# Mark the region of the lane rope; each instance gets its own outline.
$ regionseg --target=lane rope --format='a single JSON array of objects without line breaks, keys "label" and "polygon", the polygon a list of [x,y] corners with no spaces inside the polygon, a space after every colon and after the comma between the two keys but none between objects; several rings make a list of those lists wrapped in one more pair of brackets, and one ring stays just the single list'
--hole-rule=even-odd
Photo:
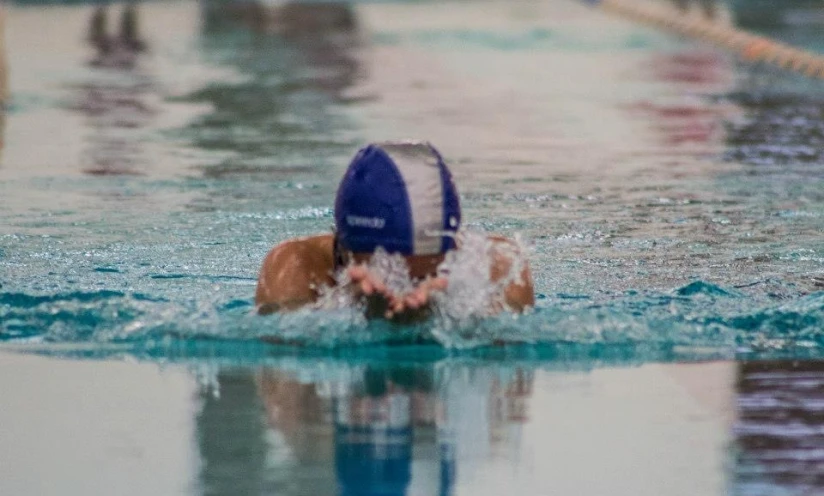
[{"label": "lane rope", "polygon": [[684,14],[675,14],[671,11],[625,0],[589,0],[588,3],[600,7],[604,10],[643,24],[714,44],[733,52],[744,61],[751,63],[764,63],[799,73],[812,78],[824,79],[824,55],[795,47],[764,36],[754,34],[734,27],[721,25],[704,18],[698,18]]}]

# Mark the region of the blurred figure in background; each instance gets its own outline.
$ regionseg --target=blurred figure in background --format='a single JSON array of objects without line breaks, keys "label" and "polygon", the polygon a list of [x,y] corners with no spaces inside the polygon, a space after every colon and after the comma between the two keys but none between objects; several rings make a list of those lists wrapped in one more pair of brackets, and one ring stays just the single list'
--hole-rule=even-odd
[{"label": "blurred figure in background", "polygon": [[91,62],[94,66],[132,68],[136,62],[138,54],[146,50],[146,44],[139,35],[139,17],[137,7],[134,2],[128,2],[123,7],[121,14],[118,34],[109,33],[108,16],[110,8],[108,4],[98,6],[94,11],[91,18],[87,38],[91,45],[96,48],[97,52],[96,58]]},{"label": "blurred figure in background", "polygon": [[7,102],[9,97],[8,80],[8,69],[6,51],[6,32],[5,28],[6,24],[6,2],[2,2],[0,5],[0,104],[5,105]]},{"label": "blurred figure in background", "polygon": [[717,18],[719,12],[719,8],[718,4],[720,0],[672,0],[672,1],[678,9],[685,13],[689,12],[693,8],[698,7],[705,18],[713,20]]}]

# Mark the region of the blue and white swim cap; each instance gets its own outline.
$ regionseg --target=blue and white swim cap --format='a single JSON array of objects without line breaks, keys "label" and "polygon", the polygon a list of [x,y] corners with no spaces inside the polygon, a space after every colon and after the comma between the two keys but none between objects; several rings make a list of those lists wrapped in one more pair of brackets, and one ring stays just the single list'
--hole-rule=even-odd
[{"label": "blue and white swim cap", "polygon": [[455,247],[454,235],[460,227],[461,216],[459,198],[450,172],[437,150],[427,142],[413,141],[374,143],[360,150],[350,164],[339,186],[335,204],[335,222],[338,239],[342,246],[353,252],[372,252],[379,246],[391,253],[397,252],[407,255],[436,254],[443,253]]}]

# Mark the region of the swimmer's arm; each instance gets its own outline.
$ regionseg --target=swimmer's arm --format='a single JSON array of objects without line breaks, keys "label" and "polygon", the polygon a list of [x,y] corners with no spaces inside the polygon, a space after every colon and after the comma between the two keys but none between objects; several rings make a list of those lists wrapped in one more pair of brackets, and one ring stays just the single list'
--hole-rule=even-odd
[{"label": "swimmer's arm", "polygon": [[318,288],[323,285],[333,286],[334,282],[331,276],[334,266],[331,235],[317,236],[286,241],[276,246],[266,255],[259,274],[255,298],[255,303],[259,314],[267,314],[278,311],[294,310],[316,301],[319,295]]},{"label": "swimmer's arm", "polygon": [[493,242],[492,260],[490,270],[490,277],[493,282],[497,282],[509,276],[516,259],[520,259],[521,267],[519,277],[514,278],[504,289],[504,303],[507,308],[516,312],[523,312],[526,308],[534,306],[535,300],[533,282],[529,265],[519,246],[514,242],[504,237],[494,236],[489,239]]}]

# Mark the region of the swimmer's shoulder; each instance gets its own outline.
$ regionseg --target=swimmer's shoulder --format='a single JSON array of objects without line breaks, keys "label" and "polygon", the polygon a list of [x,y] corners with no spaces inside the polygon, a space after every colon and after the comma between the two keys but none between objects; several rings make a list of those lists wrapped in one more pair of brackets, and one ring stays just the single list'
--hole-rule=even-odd
[{"label": "swimmer's shoulder", "polygon": [[282,242],[274,247],[272,250],[273,251],[279,248],[293,250],[306,250],[319,253],[328,251],[331,257],[333,245],[333,234],[326,233],[316,235],[293,238]]},{"label": "swimmer's shoulder", "polygon": [[334,268],[333,237],[330,233],[312,236],[296,238],[284,241],[272,248],[263,260],[258,279],[255,301],[260,313],[269,313],[282,309],[293,309],[315,301],[318,295],[317,290],[321,285],[334,285],[332,274]]},{"label": "swimmer's shoulder", "polygon": [[309,236],[292,238],[281,242],[273,247],[268,253],[266,258],[277,258],[287,256],[302,256],[319,257],[328,255],[332,261],[333,241],[333,234],[320,234]]}]

